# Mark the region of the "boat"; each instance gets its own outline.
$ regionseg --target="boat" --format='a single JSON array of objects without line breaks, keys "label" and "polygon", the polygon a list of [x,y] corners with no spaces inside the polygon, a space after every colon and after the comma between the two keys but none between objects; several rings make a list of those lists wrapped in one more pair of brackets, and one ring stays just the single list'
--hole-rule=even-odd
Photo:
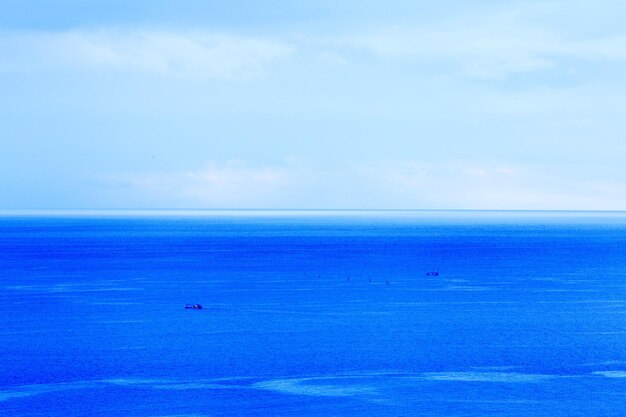
[{"label": "boat", "polygon": [[432,272],[428,272],[427,271],[426,276],[439,276],[439,272],[437,271],[430,271]]},{"label": "boat", "polygon": [[201,309],[203,308],[201,304],[187,304],[183,307],[186,309]]}]

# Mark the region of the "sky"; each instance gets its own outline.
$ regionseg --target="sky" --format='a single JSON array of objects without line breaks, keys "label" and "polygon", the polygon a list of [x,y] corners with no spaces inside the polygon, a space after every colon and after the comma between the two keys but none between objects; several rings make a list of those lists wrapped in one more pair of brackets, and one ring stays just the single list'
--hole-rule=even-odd
[{"label": "sky", "polygon": [[412,1],[394,0],[219,0],[0,0],[0,209],[469,209],[542,210],[626,210],[626,24],[626,2],[615,0],[471,0]]}]

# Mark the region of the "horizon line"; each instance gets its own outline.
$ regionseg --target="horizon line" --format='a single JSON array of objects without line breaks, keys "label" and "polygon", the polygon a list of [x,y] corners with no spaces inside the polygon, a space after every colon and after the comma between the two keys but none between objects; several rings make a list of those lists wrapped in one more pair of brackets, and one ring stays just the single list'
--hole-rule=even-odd
[{"label": "horizon line", "polygon": [[568,214],[588,214],[599,213],[626,214],[626,210],[573,209],[410,209],[366,208],[255,208],[162,208],[156,209],[146,208],[60,208],[38,209],[0,209],[0,216],[6,217],[11,216],[43,216],[100,215],[104,216],[135,215],[157,215],[161,214],[173,216],[196,215],[210,215],[234,213],[259,214],[268,213],[301,213],[318,214],[341,213],[345,214],[354,213],[420,213],[424,214],[431,213],[481,213],[520,214],[525,213],[530,214],[534,213],[555,214],[559,213]]}]

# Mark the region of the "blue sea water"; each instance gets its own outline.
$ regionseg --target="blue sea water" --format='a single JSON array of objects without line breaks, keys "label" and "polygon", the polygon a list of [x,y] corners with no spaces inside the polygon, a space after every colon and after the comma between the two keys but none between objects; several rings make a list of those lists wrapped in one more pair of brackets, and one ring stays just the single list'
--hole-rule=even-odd
[{"label": "blue sea water", "polygon": [[[6,416],[616,416],[623,415],[626,402],[626,213],[492,212],[262,212],[128,213],[3,214],[0,218],[0,415]],[[203,310],[184,310],[187,303],[202,303]]]}]

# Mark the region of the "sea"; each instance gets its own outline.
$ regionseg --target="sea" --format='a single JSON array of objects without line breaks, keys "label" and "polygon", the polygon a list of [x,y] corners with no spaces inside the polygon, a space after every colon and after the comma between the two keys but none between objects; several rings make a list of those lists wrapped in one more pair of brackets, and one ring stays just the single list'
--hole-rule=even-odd
[{"label": "sea", "polygon": [[[626,212],[370,211],[68,211],[64,212],[0,212],[0,416],[128,416],[132,417],[279,416],[535,416],[622,416],[626,411]],[[185,309],[187,304],[201,304],[203,309]]]}]

